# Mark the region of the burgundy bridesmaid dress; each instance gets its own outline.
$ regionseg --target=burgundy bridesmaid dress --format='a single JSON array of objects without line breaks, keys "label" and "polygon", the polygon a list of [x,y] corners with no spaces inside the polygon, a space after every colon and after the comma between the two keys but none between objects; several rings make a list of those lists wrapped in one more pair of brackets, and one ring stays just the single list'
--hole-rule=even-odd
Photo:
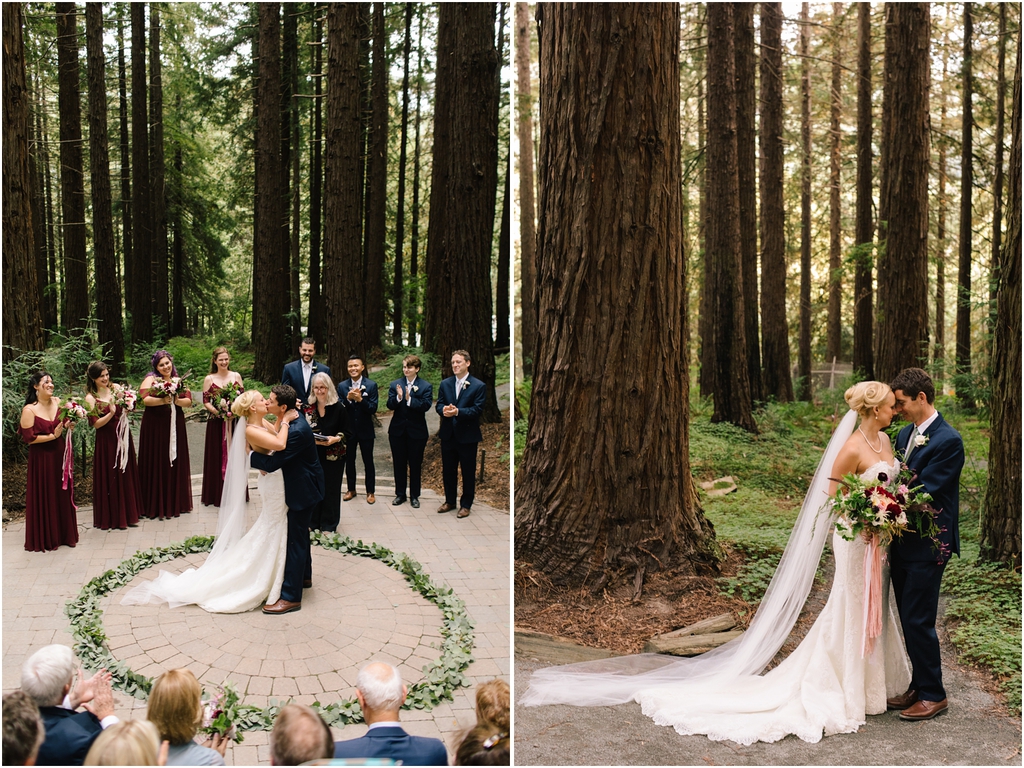
[{"label": "burgundy bridesmaid dress", "polygon": [[116,409],[115,415],[103,426],[96,430],[93,470],[93,492],[94,526],[99,529],[123,529],[138,524],[142,498],[136,457],[130,428],[128,432],[128,459],[124,471],[116,458],[118,441],[117,436],[117,424],[123,408],[97,401],[96,405],[101,416],[89,416],[89,423],[93,424],[113,407]]},{"label": "burgundy bridesmaid dress", "polygon": [[[226,468],[227,450],[226,440],[228,424],[223,418],[211,416],[208,420],[206,429],[201,500],[203,505],[220,506],[223,487],[223,480]],[[212,401],[215,390],[220,388],[215,385],[203,393],[203,402],[208,403]]]},{"label": "burgundy bridesmaid dress", "polygon": [[[26,538],[25,549],[29,551],[52,551],[62,545],[75,546],[79,539],[76,510],[73,499],[73,483],[69,481],[67,490],[62,488],[62,468],[66,439],[63,433],[58,439],[29,446],[26,499]],[[25,429],[19,426],[18,430],[25,442],[30,444],[37,436],[53,434],[59,420],[47,420],[36,415],[32,428]]]},{"label": "burgundy bridesmaid dress", "polygon": [[172,465],[169,458],[170,412],[171,404],[156,406],[145,406],[140,431],[138,466],[142,495],[142,514],[151,519],[175,518],[192,510],[190,467],[184,413],[181,407],[175,407],[177,456]]}]

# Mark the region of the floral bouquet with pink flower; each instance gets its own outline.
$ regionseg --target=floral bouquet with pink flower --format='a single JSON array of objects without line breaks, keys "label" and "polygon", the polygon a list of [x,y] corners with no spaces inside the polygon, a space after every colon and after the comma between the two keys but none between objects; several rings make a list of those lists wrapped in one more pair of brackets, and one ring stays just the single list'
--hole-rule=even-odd
[{"label": "floral bouquet with pink flower", "polygon": [[231,739],[238,743],[243,742],[243,737],[234,724],[238,721],[239,707],[239,695],[233,686],[225,681],[207,701],[203,701],[203,718],[199,731],[210,736],[218,734],[225,739]]},{"label": "floral bouquet with pink flower", "polygon": [[77,397],[72,396],[63,401],[58,412],[58,419],[65,428],[75,426],[81,421],[85,420],[90,413],[90,409],[84,401],[80,401]]},{"label": "floral bouquet with pink flower", "polygon": [[112,383],[110,386],[113,396],[113,400],[114,404],[122,407],[124,411],[131,412],[135,411],[138,399],[138,392],[128,384],[120,384]]},{"label": "floral bouquet with pink flower", "polygon": [[932,537],[939,532],[934,521],[936,512],[930,505],[932,498],[921,485],[913,486],[916,476],[902,462],[891,478],[887,472],[881,472],[874,480],[864,481],[853,473],[837,480],[839,486],[833,498],[833,509],[839,516],[835,523],[837,532],[844,540],[853,541],[864,531],[877,536],[881,545],[886,546],[905,532],[916,530],[923,538]]},{"label": "floral bouquet with pink flower", "polygon": [[213,394],[214,398],[213,403],[219,414],[223,417],[230,416],[232,413],[231,409],[233,401],[245,391],[243,386],[237,382],[233,381],[222,387],[215,388]]},{"label": "floral bouquet with pink flower", "polygon": [[187,379],[191,373],[191,369],[185,375],[172,377],[166,381],[160,378],[155,379],[151,385],[147,394],[152,397],[165,398],[173,398],[178,396],[181,391],[188,392],[190,388]]}]

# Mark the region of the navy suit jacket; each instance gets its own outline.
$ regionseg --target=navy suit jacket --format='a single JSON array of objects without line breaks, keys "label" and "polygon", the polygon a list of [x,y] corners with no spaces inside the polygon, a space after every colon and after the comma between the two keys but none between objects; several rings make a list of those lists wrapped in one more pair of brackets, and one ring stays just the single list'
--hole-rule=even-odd
[{"label": "navy suit jacket", "polygon": [[[939,527],[945,529],[939,536],[940,540],[949,547],[946,559],[953,553],[960,554],[960,543],[958,518],[960,474],[966,457],[960,434],[939,414],[924,433],[928,440],[926,444],[914,448],[907,464],[918,476],[915,484],[923,485],[926,491],[933,496],[932,506],[940,512],[935,519]],[[931,539],[923,539],[916,533],[906,533],[892,542],[891,550],[905,561],[935,560],[936,554]],[[914,424],[909,424],[902,429],[897,437],[896,450],[904,456]]]},{"label": "navy suit jacket", "polygon": [[322,500],[324,493],[324,476],[318,457],[312,431],[307,421],[303,418],[297,418],[290,427],[286,449],[267,455],[253,451],[251,458],[251,467],[268,472],[272,472],[282,468],[285,490],[285,499],[289,510],[302,510],[310,508]]},{"label": "navy suit jacket", "polygon": [[337,389],[339,398],[348,413],[352,431],[350,434],[355,436],[356,440],[373,440],[375,436],[373,419],[378,407],[378,385],[372,380],[364,374],[360,383],[364,390],[362,402],[351,402],[347,398],[352,386],[352,381],[350,377],[338,384]]},{"label": "navy suit jacket", "polygon": [[404,396],[400,401],[397,394],[397,389],[400,385],[406,395],[407,381],[404,376],[389,383],[387,407],[395,412],[389,426],[389,435],[398,437],[405,436],[411,439],[428,440],[429,434],[424,414],[429,410],[433,400],[432,393],[432,385],[427,381],[417,376],[413,383],[417,390],[412,392],[408,405]]},{"label": "navy suit jacket", "polygon": [[[310,387],[304,385],[304,381],[301,360],[297,360],[285,365],[281,377],[281,383],[291,386],[296,391],[299,401],[304,405],[308,403]],[[312,363],[312,372],[310,378],[317,373],[327,373],[330,377],[330,368],[314,359]]]},{"label": "navy suit jacket", "polygon": [[406,765],[439,766],[448,766],[447,751],[444,744],[439,739],[409,735],[401,727],[382,727],[370,729],[364,737],[343,741],[335,742],[334,758],[390,758]]},{"label": "navy suit jacket", "polygon": [[39,707],[40,714],[45,728],[45,738],[39,752],[36,764],[57,766],[68,765],[82,765],[93,742],[102,731],[102,727],[97,717],[88,711],[78,712],[54,706]]},{"label": "navy suit jacket", "polygon": [[[480,443],[482,439],[479,420],[485,405],[486,391],[484,383],[470,375],[458,398],[456,398],[456,377],[452,376],[443,380],[440,385],[438,397],[435,408],[441,419],[439,434],[442,440],[454,440],[459,443]],[[443,411],[444,405],[456,405],[459,409],[459,415],[449,418],[444,416]]]}]

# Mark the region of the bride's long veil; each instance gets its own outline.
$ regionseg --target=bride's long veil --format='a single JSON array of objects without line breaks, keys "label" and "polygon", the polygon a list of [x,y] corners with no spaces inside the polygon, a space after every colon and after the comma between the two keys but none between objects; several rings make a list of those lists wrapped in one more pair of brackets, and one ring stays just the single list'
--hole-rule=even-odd
[{"label": "bride's long veil", "polygon": [[227,559],[232,550],[242,539],[246,531],[246,496],[249,466],[245,433],[246,421],[238,418],[230,446],[222,493],[215,543],[204,563],[197,569],[189,569],[177,575],[162,569],[154,580],[140,584],[128,591],[121,600],[122,605],[133,605],[154,602],[167,602],[171,608],[194,603],[200,603],[210,595],[210,574],[221,573],[220,563]]},{"label": "bride's long veil", "polygon": [[791,631],[808,596],[828,533],[833,529],[829,514],[823,510],[828,500],[829,475],[841,448],[852,433],[858,416],[851,409],[838,425],[816,470],[778,567],[748,628],[740,637],[700,656],[679,658],[656,654],[641,654],[540,669],[532,676],[529,688],[518,702],[529,707],[558,703],[584,706],[604,706],[629,702],[638,691],[688,681],[726,680],[761,673],[781,647]]}]

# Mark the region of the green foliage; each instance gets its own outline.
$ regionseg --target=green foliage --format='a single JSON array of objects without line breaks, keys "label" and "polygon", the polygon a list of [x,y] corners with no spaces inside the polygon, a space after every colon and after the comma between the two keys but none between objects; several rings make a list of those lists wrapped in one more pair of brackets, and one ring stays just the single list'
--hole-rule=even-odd
[{"label": "green foliage", "polygon": [[747,560],[737,573],[736,577],[720,579],[721,591],[730,596],[738,597],[746,602],[754,604],[759,603],[765,592],[778,565],[781,556],[781,552],[770,552],[756,548],[744,549],[747,556]]},{"label": "green foliage", "polygon": [[[410,686],[404,708],[429,710],[444,701],[451,701],[453,690],[469,684],[464,672],[473,661],[474,625],[468,615],[464,601],[453,593],[452,588],[435,584],[417,561],[374,543],[367,544],[336,534],[316,532],[310,534],[312,543],[337,552],[376,559],[403,574],[414,590],[439,608],[443,618],[440,630],[442,642],[440,659],[423,668],[424,679]],[[192,553],[210,552],[215,537],[196,536],[166,547],[143,550],[87,583],[76,598],[67,603],[65,613],[70,620],[75,653],[87,669],[107,668],[111,673],[114,687],[138,699],[146,699],[152,687],[152,679],[131,671],[124,662],[117,661],[110,651],[102,624],[100,601],[110,593],[131,581],[141,571],[156,564]],[[238,706],[237,731],[270,730],[280,708],[277,700],[271,699],[266,709],[244,704]],[[330,726],[362,722],[362,714],[356,699],[350,699],[329,705],[315,704]]]},{"label": "green foliage", "polygon": [[990,380],[986,372],[966,372],[954,374],[950,380],[960,406],[968,410],[974,410],[969,406],[976,403],[978,408],[987,412],[988,406],[992,396]]},{"label": "green foliage", "polygon": [[513,423],[513,436],[514,442],[513,447],[516,464],[519,462],[525,449],[528,434],[529,416],[533,382],[532,376],[515,385],[515,397],[520,409],[519,414],[520,418]]}]

